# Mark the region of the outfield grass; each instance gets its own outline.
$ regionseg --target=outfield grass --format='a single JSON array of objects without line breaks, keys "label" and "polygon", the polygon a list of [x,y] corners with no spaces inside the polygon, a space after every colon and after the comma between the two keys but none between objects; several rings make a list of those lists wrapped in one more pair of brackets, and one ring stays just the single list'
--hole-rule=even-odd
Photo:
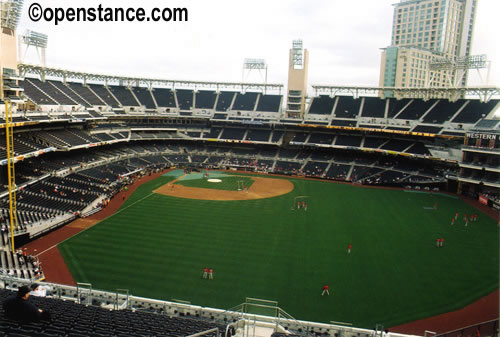
[{"label": "outfield grass", "polygon": [[222,181],[218,183],[210,182],[205,178],[188,180],[180,180],[175,183],[181,185],[188,187],[192,187],[213,189],[233,191],[238,191],[238,182],[242,181],[241,182],[241,186],[249,188],[253,184],[253,180],[251,178],[243,176],[232,176],[220,177],[218,176],[214,179],[219,179]]},{"label": "outfield grass", "polygon": [[[168,300],[173,298],[190,301],[194,304],[228,309],[243,302],[246,297],[276,300],[283,309],[298,319],[326,322],[331,320],[349,322],[361,327],[372,328],[377,323],[392,326],[460,308],[497,289],[499,280],[499,230],[495,221],[460,200],[448,196],[390,190],[364,188],[318,181],[293,180],[294,192],[274,198],[243,201],[201,201],[151,194],[152,190],[174,179],[170,177],[160,177],[138,188],[117,214],[58,246],[76,281],[92,283],[94,288],[112,290],[126,287],[134,295]],[[465,227],[461,216],[453,227],[450,219],[456,212],[480,214],[478,222]],[[300,195],[309,195],[308,211],[291,211],[293,198]],[[204,266],[215,268],[215,278],[212,282],[201,278]],[[330,296],[321,297],[321,288],[325,283],[330,285]],[[436,237],[445,237],[445,248],[435,248]],[[347,254],[347,244],[352,242],[352,254]],[[424,210],[437,203],[438,210]]]}]

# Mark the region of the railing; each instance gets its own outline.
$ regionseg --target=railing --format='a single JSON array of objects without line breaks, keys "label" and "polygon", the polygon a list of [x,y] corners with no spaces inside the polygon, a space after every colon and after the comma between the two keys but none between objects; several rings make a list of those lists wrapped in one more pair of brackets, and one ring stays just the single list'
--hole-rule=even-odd
[{"label": "railing", "polygon": [[[73,301],[88,305],[111,303],[119,310],[127,307],[135,311],[145,311],[172,316],[198,316],[209,321],[226,322],[238,321],[241,325],[251,329],[251,325],[258,326],[274,327],[275,331],[282,332],[288,330],[301,330],[303,334],[313,335],[319,332],[324,332],[328,330],[331,336],[337,333],[341,336],[355,336],[359,334],[370,335],[374,330],[349,327],[333,324],[320,323],[297,320],[280,308],[276,317],[252,314],[236,311],[242,309],[242,304],[236,306],[230,310],[224,310],[181,303],[151,299],[128,295],[123,291],[110,292],[95,289],[89,284],[80,284],[76,287],[49,283],[40,283],[49,286],[53,289],[53,298]],[[0,287],[7,289],[15,290],[22,285],[29,285],[35,281],[0,275]],[[390,333],[394,337],[408,335]],[[234,326],[239,323],[230,323]],[[118,298],[116,292],[120,292]]]}]

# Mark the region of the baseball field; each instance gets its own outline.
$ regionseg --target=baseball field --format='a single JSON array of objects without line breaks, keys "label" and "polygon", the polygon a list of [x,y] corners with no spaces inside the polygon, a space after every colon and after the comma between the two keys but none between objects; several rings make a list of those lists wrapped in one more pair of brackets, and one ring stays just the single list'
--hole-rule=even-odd
[{"label": "baseball field", "polygon": [[[373,328],[376,322],[388,327],[460,308],[499,288],[499,228],[497,222],[456,197],[445,194],[369,188],[321,181],[211,172],[208,180],[202,173],[184,175],[182,171],[172,171],[167,174],[140,186],[117,213],[59,245],[59,249],[76,281],[92,283],[93,288],[111,290],[127,288],[134,295],[167,300],[180,299],[199,305],[228,309],[241,303],[248,297],[278,301],[279,306],[297,319],[325,322],[334,321],[349,322],[358,327]],[[203,279],[204,267],[214,269],[214,280]],[[464,214],[478,214],[478,220],[465,225]],[[330,295],[321,296],[322,286],[329,285]],[[307,209],[295,207],[297,201],[307,203]],[[436,238],[444,238],[443,247],[436,247]],[[459,215],[453,226],[450,222],[458,211]],[[347,252],[348,243],[352,245],[351,254]]]}]

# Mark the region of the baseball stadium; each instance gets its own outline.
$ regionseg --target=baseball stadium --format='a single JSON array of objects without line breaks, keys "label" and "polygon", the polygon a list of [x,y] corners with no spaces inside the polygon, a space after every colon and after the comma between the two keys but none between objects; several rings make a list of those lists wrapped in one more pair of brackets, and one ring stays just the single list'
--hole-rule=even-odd
[{"label": "baseball stadium", "polygon": [[[224,336],[294,337],[321,336],[349,337],[389,336],[499,336],[499,292],[500,129],[498,87],[383,87],[330,86],[308,83],[309,52],[301,40],[294,40],[289,52],[287,85],[277,83],[215,82],[133,77],[78,71],[19,62],[20,45],[45,52],[47,36],[32,31],[16,32],[24,1],[0,1],[1,26],[0,43],[0,301],[5,302],[26,286],[33,290],[29,302],[52,316],[28,322],[9,316],[7,307],[0,308],[0,334],[7,336]],[[262,60],[245,60],[244,70],[266,69]],[[43,288],[43,297],[32,294]]]}]

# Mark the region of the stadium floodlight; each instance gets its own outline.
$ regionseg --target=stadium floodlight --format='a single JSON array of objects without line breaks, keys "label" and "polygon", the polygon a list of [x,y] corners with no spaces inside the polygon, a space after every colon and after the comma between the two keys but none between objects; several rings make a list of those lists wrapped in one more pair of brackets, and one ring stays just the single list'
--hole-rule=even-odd
[{"label": "stadium floodlight", "polygon": [[48,40],[48,35],[41,33],[29,30],[26,30],[23,36],[22,35],[23,43],[28,46],[32,46],[42,48],[47,48]]},{"label": "stadium floodlight", "polygon": [[[267,84],[267,73],[268,67],[266,62],[264,59],[260,59],[246,58],[244,60],[242,74],[242,83],[245,83],[248,78],[250,74],[250,72],[257,70],[261,76],[261,80],[266,84]],[[264,88],[264,93],[266,92],[266,88]]]},{"label": "stadium floodlight", "polygon": [[17,27],[21,17],[24,0],[0,0],[0,27],[9,29],[15,31]]},{"label": "stadium floodlight", "polygon": [[[443,57],[437,57],[430,60],[428,64],[428,68],[431,72],[430,78],[427,82],[427,86],[430,86],[434,79],[437,72],[443,71],[451,87],[458,87],[462,82],[467,74],[468,70],[476,69],[483,85],[487,85],[489,81],[489,70],[491,62],[487,60],[487,55],[482,55],[475,55],[456,57],[449,58]],[[487,69],[487,73],[485,81],[481,75],[481,69]]]},{"label": "stadium floodlight", "polygon": [[304,64],[304,58],[303,41],[299,39],[297,40],[293,40],[292,45],[292,57],[293,65],[295,69],[302,69]]},{"label": "stadium floodlight", "polygon": [[[30,30],[26,30],[23,35],[19,35],[19,41],[20,61],[23,62],[30,47],[34,47],[36,49],[40,64],[45,67],[46,63],[46,50],[48,43],[48,35]],[[21,45],[23,43],[26,47],[23,53]]]},{"label": "stadium floodlight", "polygon": [[460,69],[464,70],[471,69],[479,69],[488,67],[488,61],[486,55],[472,55],[470,56],[466,56],[454,58],[434,58],[429,62],[429,66],[430,70],[455,70]]},{"label": "stadium floodlight", "polygon": [[243,64],[244,69],[251,69],[249,70],[257,69],[262,70],[267,69],[267,65],[264,59],[245,59],[244,62],[244,66]]}]

